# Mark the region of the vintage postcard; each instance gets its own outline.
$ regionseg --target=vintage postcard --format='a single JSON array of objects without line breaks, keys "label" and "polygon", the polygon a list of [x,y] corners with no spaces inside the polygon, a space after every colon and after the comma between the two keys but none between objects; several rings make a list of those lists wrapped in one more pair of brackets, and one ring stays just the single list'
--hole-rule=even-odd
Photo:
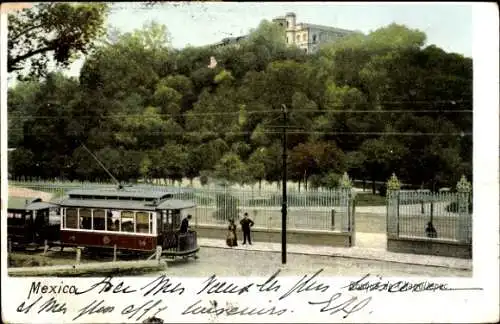
[{"label": "vintage postcard", "polygon": [[188,2],[52,2],[1,4],[1,212],[2,320],[7,323],[203,323],[209,322],[274,323],[495,322],[499,321],[498,125],[498,6],[486,3]]}]

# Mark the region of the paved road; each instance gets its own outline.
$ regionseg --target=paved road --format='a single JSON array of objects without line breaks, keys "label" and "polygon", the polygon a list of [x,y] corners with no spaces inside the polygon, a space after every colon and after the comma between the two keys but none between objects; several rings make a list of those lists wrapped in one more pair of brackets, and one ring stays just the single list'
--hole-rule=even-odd
[{"label": "paved road", "polygon": [[[367,273],[377,274],[384,276],[412,276],[445,277],[451,276],[468,277],[472,276],[472,271],[445,268],[441,267],[420,266],[377,261],[362,260],[308,255],[296,255],[288,254],[287,262],[282,271],[282,275],[302,275],[306,273],[313,273],[321,268],[324,269],[323,276],[361,276]],[[211,248],[201,248],[198,260],[178,261],[169,264],[169,268],[163,272],[173,276],[208,276],[214,274],[221,276],[267,276],[281,267],[281,253]],[[143,276],[153,276],[159,274],[154,272]]]}]

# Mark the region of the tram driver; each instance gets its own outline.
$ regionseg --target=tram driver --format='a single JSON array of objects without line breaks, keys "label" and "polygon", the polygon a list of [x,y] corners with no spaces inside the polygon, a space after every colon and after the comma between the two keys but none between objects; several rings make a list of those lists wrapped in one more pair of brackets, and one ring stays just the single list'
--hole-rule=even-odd
[{"label": "tram driver", "polygon": [[184,218],[181,222],[181,224],[179,232],[181,234],[186,234],[188,232],[189,226],[189,221],[192,217],[189,213],[186,218]]},{"label": "tram driver", "polygon": [[[189,214],[181,221],[180,231],[179,229],[179,234],[187,234],[189,229],[189,220],[190,220],[192,216]],[[182,237],[178,236],[178,246],[181,251],[185,250],[187,247],[187,237],[185,236],[181,238]]]}]

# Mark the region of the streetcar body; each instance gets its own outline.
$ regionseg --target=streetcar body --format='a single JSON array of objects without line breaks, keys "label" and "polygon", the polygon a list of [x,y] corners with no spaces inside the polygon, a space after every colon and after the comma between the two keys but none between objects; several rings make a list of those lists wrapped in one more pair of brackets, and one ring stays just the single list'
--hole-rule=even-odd
[{"label": "streetcar body", "polygon": [[12,248],[22,248],[43,246],[46,243],[50,245],[60,240],[60,230],[59,205],[42,201],[42,199],[37,197],[17,197],[11,196],[8,198],[7,219],[7,231],[8,241]]},{"label": "streetcar body", "polygon": [[76,190],[69,192],[68,197],[60,202],[61,232],[61,243],[65,246],[72,246],[121,250],[143,252],[155,252],[160,245],[166,253],[184,255],[198,252],[196,232],[181,233],[177,232],[182,218],[194,211],[195,203],[187,200],[173,199],[174,192],[156,191],[134,188]]}]

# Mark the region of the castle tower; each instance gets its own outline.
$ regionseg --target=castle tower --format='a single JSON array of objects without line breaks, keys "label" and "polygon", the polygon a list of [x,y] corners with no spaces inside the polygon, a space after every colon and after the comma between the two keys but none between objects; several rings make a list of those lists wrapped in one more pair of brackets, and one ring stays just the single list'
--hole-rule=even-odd
[{"label": "castle tower", "polygon": [[295,13],[291,12],[288,12],[285,17],[287,22],[287,29],[295,29],[296,23],[296,17]]}]

